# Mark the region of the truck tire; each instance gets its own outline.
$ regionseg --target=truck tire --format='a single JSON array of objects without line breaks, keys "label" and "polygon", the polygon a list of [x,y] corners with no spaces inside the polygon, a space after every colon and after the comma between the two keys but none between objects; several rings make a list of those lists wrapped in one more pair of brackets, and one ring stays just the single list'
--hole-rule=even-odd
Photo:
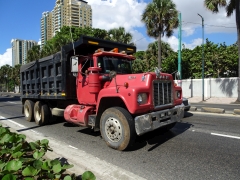
[{"label": "truck tire", "polygon": [[23,106],[24,110],[24,113],[26,120],[30,122],[34,121],[34,102],[30,100],[26,100],[24,104],[24,108]]},{"label": "truck tire", "polygon": [[37,101],[34,106],[34,115],[35,123],[40,126],[42,126],[48,123],[48,120],[50,116],[50,110],[48,106],[39,101]]},{"label": "truck tire", "polygon": [[101,134],[103,138],[106,142],[108,146],[114,149],[120,150],[124,150],[130,146],[134,142],[136,135],[134,121],[132,117],[128,111],[123,108],[119,107],[115,107],[105,110],[101,117],[100,122],[100,128]]}]

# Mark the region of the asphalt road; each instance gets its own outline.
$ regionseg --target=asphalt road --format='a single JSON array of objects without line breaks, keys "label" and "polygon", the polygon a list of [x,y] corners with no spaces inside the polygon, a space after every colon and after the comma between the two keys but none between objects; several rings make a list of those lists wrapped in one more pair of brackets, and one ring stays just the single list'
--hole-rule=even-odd
[{"label": "asphalt road", "polygon": [[218,104],[202,103],[191,103],[192,108],[193,107],[197,107],[198,110],[201,110],[201,107],[205,107],[218,108],[225,109],[225,111],[232,111],[232,113],[234,109],[240,109],[240,104]]},{"label": "asphalt road", "polygon": [[[240,116],[197,113],[192,114],[192,112],[186,113],[186,117],[170,131],[159,130],[155,132],[137,138],[135,145],[129,151],[123,152],[114,150],[108,147],[102,139],[99,133],[94,133],[89,128],[77,127],[63,121],[41,127],[37,126],[34,122],[28,123],[23,117],[21,113],[21,104],[18,98],[4,98],[0,97],[0,116],[6,117],[7,119],[21,124],[27,127],[18,130],[19,133],[30,129],[42,133],[47,137],[51,137],[60,140],[110,163],[132,172],[135,174],[150,180],[154,179],[185,179],[213,179],[232,180],[239,179],[240,175],[239,169],[240,165]],[[5,121],[6,119],[0,119],[0,123]]]}]

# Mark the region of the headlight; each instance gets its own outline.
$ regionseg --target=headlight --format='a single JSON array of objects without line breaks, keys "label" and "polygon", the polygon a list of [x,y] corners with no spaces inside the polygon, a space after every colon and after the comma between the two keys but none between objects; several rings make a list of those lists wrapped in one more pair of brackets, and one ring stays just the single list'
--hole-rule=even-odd
[{"label": "headlight", "polygon": [[176,91],[176,98],[180,99],[181,97],[181,92],[180,91]]},{"label": "headlight", "polygon": [[146,104],[147,102],[147,94],[145,93],[140,93],[139,95],[138,93],[137,100],[138,104]]}]

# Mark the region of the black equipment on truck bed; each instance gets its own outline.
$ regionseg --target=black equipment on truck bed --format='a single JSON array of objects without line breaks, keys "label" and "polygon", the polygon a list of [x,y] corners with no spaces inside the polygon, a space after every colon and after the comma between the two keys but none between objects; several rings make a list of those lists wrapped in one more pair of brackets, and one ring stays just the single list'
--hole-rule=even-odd
[{"label": "black equipment on truck bed", "polygon": [[69,44],[62,47],[60,52],[29,63],[21,66],[20,73],[21,85],[21,99],[57,99],[61,100],[68,99],[76,100],[76,79],[71,72],[70,58],[74,55],[74,48],[75,50],[75,55],[82,55],[86,56],[95,52],[99,48],[104,48],[104,50],[109,51],[116,47],[120,51],[124,51],[129,54],[132,54],[136,52],[136,47],[131,45],[124,44],[106,40],[85,36],[81,36],[78,41]]}]

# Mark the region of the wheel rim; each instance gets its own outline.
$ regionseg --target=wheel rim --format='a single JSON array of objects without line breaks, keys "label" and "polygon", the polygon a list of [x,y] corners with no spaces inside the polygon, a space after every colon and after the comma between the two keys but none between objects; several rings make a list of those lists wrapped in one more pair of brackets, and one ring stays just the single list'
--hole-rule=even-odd
[{"label": "wheel rim", "polygon": [[108,118],[105,124],[105,131],[107,136],[112,142],[116,142],[120,141],[120,140],[122,137],[122,128],[120,122],[116,119],[111,117],[109,118]]},{"label": "wheel rim", "polygon": [[40,107],[38,107],[35,114],[36,120],[38,123],[41,119],[41,114]]},{"label": "wheel rim", "polygon": [[24,109],[24,113],[26,117],[29,117],[30,111],[28,106],[25,106]]}]

